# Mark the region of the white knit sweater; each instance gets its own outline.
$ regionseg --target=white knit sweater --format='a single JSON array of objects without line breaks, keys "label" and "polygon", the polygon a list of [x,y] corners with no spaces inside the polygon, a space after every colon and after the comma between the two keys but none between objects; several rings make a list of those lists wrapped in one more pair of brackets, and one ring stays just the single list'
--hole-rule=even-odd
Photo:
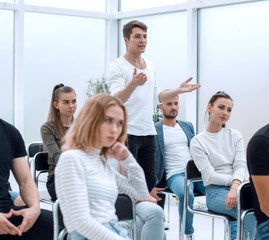
[{"label": "white knit sweater", "polygon": [[201,172],[203,181],[205,186],[212,184],[217,185],[227,186],[231,186],[233,179],[238,179],[243,182],[247,174],[246,161],[244,150],[244,146],[242,137],[239,131],[232,129],[222,128],[219,132],[215,133],[204,131],[192,138],[190,145],[190,151],[193,159],[199,171]]}]

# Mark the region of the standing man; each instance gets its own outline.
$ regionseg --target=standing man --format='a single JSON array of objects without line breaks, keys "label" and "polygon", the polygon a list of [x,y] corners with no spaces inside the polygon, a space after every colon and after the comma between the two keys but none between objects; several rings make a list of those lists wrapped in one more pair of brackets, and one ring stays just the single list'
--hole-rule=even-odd
[{"label": "standing man", "polygon": [[[35,239],[44,240],[53,239],[53,225],[52,212],[45,210],[40,210],[40,206],[39,195],[37,189],[30,172],[29,167],[25,158],[26,152],[24,142],[19,132],[15,127],[0,119],[0,239],[11,240],[37,240]],[[9,193],[8,181],[11,169],[19,185],[21,198],[27,206],[21,207],[15,206]]]},{"label": "standing man", "polygon": [[[163,115],[163,119],[154,125],[158,134],[155,136],[156,144],[156,175],[158,184],[160,187],[164,187],[168,186],[177,196],[179,200],[179,214],[181,221],[183,216],[184,190],[185,166],[187,161],[191,159],[189,147],[190,141],[195,134],[193,126],[190,122],[178,121],[176,119],[179,109],[178,95],[172,98],[159,105],[159,108]],[[185,233],[187,239],[193,239],[193,215],[187,211]],[[189,197],[190,208],[193,208],[193,203],[194,199],[193,190],[194,188],[203,194],[206,192],[202,183],[199,182],[192,185]]]},{"label": "standing man", "polygon": [[257,221],[257,229],[256,240],[269,240],[269,177],[269,125],[266,125],[254,134],[249,143],[247,149],[247,161],[250,177],[250,183],[252,191],[254,195],[254,210]]},{"label": "standing man", "polygon": [[159,91],[154,76],[154,70],[151,61],[141,57],[142,53],[144,53],[147,43],[147,27],[144,23],[134,20],[123,26],[123,34],[126,47],[126,53],[122,56],[116,59],[110,64],[109,71],[109,82],[111,94],[121,99],[125,104],[128,114],[128,148],[144,170],[148,188],[150,192],[156,183],[155,168],[155,143],[154,136],[156,133],[153,123],[153,109],[154,105],[153,100],[157,104],[181,93],[190,92],[201,86],[198,84],[189,84],[192,78],[190,78],[181,84],[178,88],[168,91]]}]

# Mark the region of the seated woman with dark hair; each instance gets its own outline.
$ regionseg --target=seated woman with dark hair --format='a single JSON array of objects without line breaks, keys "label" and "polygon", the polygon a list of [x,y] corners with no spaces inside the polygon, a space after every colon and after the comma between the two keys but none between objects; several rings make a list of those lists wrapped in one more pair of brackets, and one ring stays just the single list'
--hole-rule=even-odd
[{"label": "seated woman with dark hair", "polygon": [[[218,92],[212,96],[208,104],[207,109],[209,116],[209,122],[206,129],[192,139],[190,145],[191,155],[198,169],[201,173],[206,190],[206,201],[208,209],[214,212],[220,213],[237,218],[237,188],[246,178],[247,174],[246,161],[244,150],[244,144],[240,132],[234,129],[226,128],[225,124],[230,118],[233,106],[232,98],[227,94],[223,92]],[[251,218],[245,222],[249,225],[245,227],[245,239],[254,239],[255,231],[255,218]],[[231,221],[231,239],[236,239],[237,235],[237,221]],[[249,233],[250,238],[246,237]]]},{"label": "seated woman with dark hair", "polygon": [[45,148],[48,153],[48,166],[49,164],[48,179],[46,185],[52,200],[56,200],[55,186],[54,179],[54,170],[59,158],[61,151],[61,141],[64,136],[66,132],[71,126],[74,118],[74,114],[77,108],[76,95],[74,89],[68,86],[64,86],[63,84],[57,84],[53,89],[50,106],[47,122],[41,126],[41,135],[43,143]]}]

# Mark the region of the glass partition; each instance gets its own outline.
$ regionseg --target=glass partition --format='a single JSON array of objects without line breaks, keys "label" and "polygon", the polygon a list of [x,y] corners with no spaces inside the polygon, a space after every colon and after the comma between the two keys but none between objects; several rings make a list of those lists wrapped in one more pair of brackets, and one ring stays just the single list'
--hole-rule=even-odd
[{"label": "glass partition", "polygon": [[[152,61],[155,68],[155,74],[159,88],[163,90],[178,87],[181,82],[187,79],[187,16],[186,12],[181,12],[177,13],[167,14],[137,18],[137,20],[144,22],[148,28],[148,41],[146,50],[143,56],[150,59]],[[120,55],[125,54],[125,46],[122,33],[122,26],[133,19],[126,19],[121,21],[119,42],[120,40]],[[185,96],[180,94],[180,105],[179,118],[185,118]]]},{"label": "glass partition", "polygon": [[25,89],[24,136],[27,143],[40,140],[40,127],[46,121],[53,87],[57,84],[61,83],[73,87],[77,94],[78,112],[86,98],[87,81],[92,78],[100,77],[105,73],[105,20],[77,17],[32,13],[25,13]]},{"label": "glass partition", "polygon": [[14,102],[13,98],[14,94],[13,89],[14,89],[13,78],[13,63],[14,47],[13,49],[14,41],[14,15],[13,11],[0,10],[0,69],[0,84],[2,91],[1,90],[0,100],[1,104],[0,105],[0,118],[1,118],[10,123],[13,124],[14,118],[13,114],[14,106]]},{"label": "glass partition", "polygon": [[199,91],[198,116],[199,132],[205,128],[205,116],[206,107],[210,97],[215,93],[220,90],[227,92],[234,100],[234,107],[231,118],[227,125],[240,131],[246,144],[254,133],[261,127],[268,123],[269,115],[268,107],[269,97],[268,91],[269,87],[269,74],[268,70],[269,56],[269,32],[267,31],[269,23],[269,1],[262,1],[260,2],[241,4],[200,10],[199,15],[199,81],[202,86]]},{"label": "glass partition", "polygon": [[47,7],[64,8],[66,9],[79,10],[91,11],[104,12],[106,11],[106,0],[58,0],[57,1],[53,0],[45,0],[47,1],[41,0],[24,0],[25,4],[32,5]]}]

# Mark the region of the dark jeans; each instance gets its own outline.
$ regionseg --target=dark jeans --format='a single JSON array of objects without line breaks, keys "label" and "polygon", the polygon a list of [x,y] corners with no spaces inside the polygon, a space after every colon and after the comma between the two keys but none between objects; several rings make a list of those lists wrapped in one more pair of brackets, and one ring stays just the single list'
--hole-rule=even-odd
[{"label": "dark jeans", "polygon": [[144,171],[147,184],[149,192],[154,188],[156,184],[155,165],[155,140],[153,135],[147,136],[140,136],[128,135],[128,140],[127,145],[129,149],[132,154]]},{"label": "dark jeans", "polygon": [[[23,233],[21,237],[17,235],[13,236],[14,235],[0,235],[0,240],[49,240],[53,240],[53,219],[52,212],[50,211],[41,209],[41,213],[40,215],[32,227],[32,228],[27,231],[27,232]],[[16,226],[20,225],[22,220],[22,216],[15,216],[13,215],[9,220],[10,222]],[[11,208],[15,210],[20,210],[27,207],[17,207],[13,205],[11,207],[3,209],[0,210],[2,212],[8,213],[10,209]]]},{"label": "dark jeans", "polygon": [[57,198],[55,190],[55,185],[54,174],[52,175],[48,178],[48,180],[46,184],[47,189],[50,196],[53,201],[56,201]]}]

